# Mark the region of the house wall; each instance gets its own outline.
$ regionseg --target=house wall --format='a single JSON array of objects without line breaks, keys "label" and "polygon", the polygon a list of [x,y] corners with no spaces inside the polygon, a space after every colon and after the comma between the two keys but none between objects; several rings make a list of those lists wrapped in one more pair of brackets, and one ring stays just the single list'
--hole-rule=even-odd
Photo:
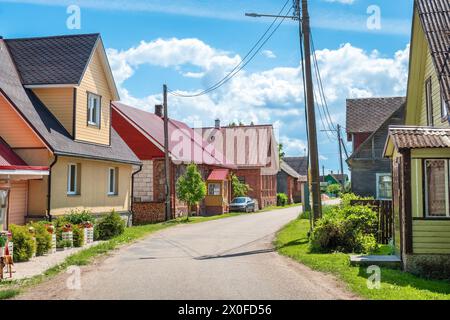
[{"label": "house wall", "polygon": [[[61,215],[66,214],[72,209],[88,209],[97,214],[106,213],[114,209],[116,212],[125,212],[130,210],[131,181],[132,169],[132,165],[114,163],[77,158],[60,157],[52,170],[52,181],[51,215]],[[81,172],[81,176],[80,195],[71,196],[67,195],[68,163],[75,163],[80,164]],[[107,195],[108,173],[108,168],[115,167],[119,168],[118,181],[118,194],[113,196]]]},{"label": "house wall", "polygon": [[9,199],[8,222],[10,224],[22,225],[25,224],[25,217],[27,214],[28,190],[28,180],[22,181],[12,181],[11,184]]},{"label": "house wall", "polygon": [[74,88],[40,88],[38,89],[33,89],[33,91],[49,110],[53,114],[69,133],[73,136],[74,102]]},{"label": "house wall", "polygon": [[151,202],[154,200],[153,193],[154,189],[153,172],[153,160],[142,160],[143,164],[141,172],[140,172],[134,176],[134,202]]},{"label": "house wall", "polygon": [[[99,48],[97,48],[90,63],[87,67],[86,71],[80,85],[77,89],[76,100],[76,126],[75,139],[85,141],[108,145],[110,144],[111,105],[111,101],[113,96],[111,89],[108,84],[107,80],[101,61]],[[101,121],[100,128],[88,125],[87,122],[88,92],[90,92],[101,96]]]}]

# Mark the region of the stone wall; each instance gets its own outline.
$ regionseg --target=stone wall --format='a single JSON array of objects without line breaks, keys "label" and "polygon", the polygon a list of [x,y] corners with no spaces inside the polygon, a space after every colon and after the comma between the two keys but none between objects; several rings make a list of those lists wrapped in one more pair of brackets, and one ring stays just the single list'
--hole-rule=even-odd
[{"label": "stone wall", "polygon": [[165,202],[142,202],[140,203],[136,202],[132,204],[133,216],[133,225],[137,225],[144,224],[161,222],[165,221]]},{"label": "stone wall", "polygon": [[149,160],[144,160],[143,163],[142,171],[135,175],[134,180],[134,202],[149,202],[153,201],[153,187],[154,189],[153,180],[153,161]]}]

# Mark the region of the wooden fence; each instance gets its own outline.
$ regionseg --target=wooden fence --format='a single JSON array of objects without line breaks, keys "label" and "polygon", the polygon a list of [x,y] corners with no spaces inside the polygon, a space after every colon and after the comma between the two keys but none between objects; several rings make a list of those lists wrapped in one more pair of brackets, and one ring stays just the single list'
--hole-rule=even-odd
[{"label": "wooden fence", "polygon": [[394,235],[394,219],[393,212],[392,201],[388,200],[353,200],[349,203],[352,205],[362,205],[371,206],[374,211],[378,213],[379,222],[378,229],[378,242],[382,244],[388,244]]}]

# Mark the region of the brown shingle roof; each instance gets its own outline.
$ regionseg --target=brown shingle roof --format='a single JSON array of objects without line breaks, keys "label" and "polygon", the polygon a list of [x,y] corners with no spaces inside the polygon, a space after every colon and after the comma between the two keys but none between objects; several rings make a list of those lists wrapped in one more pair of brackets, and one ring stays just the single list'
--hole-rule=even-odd
[{"label": "brown shingle roof", "polygon": [[100,37],[100,34],[86,34],[82,35],[73,35],[35,38],[5,39],[14,62],[22,80],[23,85],[73,84],[79,83],[96,44]]},{"label": "brown shingle roof", "polygon": [[389,127],[389,135],[397,149],[405,149],[428,148],[445,148],[450,147],[450,129],[440,129],[428,127]]},{"label": "brown shingle roof", "polygon": [[444,98],[449,104],[450,100],[450,45],[450,0],[416,0],[416,5],[425,35],[427,39],[433,60],[443,91]]},{"label": "brown shingle roof", "polygon": [[346,108],[346,129],[347,133],[370,133],[375,131],[396,111],[405,103],[406,99],[405,97],[383,97],[380,98],[347,99]]}]

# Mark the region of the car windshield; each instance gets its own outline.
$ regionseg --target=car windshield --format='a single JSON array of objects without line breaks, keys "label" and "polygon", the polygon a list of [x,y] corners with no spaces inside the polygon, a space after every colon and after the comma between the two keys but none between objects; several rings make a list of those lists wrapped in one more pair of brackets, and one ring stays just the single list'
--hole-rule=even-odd
[{"label": "car windshield", "polygon": [[231,202],[234,203],[238,203],[236,204],[244,203],[246,202],[246,198],[242,198],[244,197],[240,198],[236,198]]}]

